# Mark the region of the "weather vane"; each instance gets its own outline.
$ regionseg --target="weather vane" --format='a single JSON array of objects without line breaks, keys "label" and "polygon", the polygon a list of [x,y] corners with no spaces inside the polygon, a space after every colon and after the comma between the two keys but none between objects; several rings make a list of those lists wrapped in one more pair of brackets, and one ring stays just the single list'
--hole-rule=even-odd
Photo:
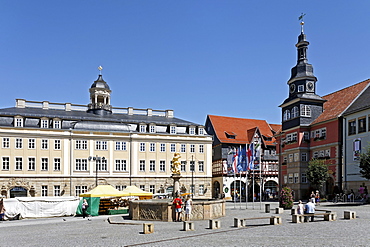
[{"label": "weather vane", "polygon": [[300,22],[301,28],[301,33],[303,33],[304,20],[304,16],[307,14],[302,13],[301,14],[298,19],[302,22]]},{"label": "weather vane", "polygon": [[100,71],[100,75],[103,73],[101,72],[103,68],[102,66],[99,66],[98,69]]}]

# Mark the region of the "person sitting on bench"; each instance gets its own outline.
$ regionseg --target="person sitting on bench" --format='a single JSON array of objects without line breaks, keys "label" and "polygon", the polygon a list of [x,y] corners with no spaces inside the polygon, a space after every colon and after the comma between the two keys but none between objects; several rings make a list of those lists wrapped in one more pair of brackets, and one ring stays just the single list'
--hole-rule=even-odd
[{"label": "person sitting on bench", "polygon": [[309,200],[305,206],[305,215],[309,215],[312,214],[312,216],[305,216],[305,220],[303,221],[308,222],[308,218],[310,217],[311,218],[311,222],[315,221],[314,220],[315,206],[315,204],[311,201],[313,200]]}]

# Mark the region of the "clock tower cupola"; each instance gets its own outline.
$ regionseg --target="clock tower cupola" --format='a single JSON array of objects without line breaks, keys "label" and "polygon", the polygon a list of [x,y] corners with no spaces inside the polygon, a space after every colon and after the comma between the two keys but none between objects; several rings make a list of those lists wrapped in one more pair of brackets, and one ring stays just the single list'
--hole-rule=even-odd
[{"label": "clock tower cupola", "polygon": [[287,83],[288,84],[289,96],[280,106],[282,109],[282,129],[285,130],[293,127],[302,126],[307,126],[322,113],[324,100],[320,96],[316,94],[316,85],[317,79],[314,75],[312,65],[308,63],[307,52],[309,43],[306,38],[306,34],[304,32],[304,22],[301,20],[301,31],[298,37],[298,43],[296,44],[297,50],[297,64],[291,70],[291,76]]}]

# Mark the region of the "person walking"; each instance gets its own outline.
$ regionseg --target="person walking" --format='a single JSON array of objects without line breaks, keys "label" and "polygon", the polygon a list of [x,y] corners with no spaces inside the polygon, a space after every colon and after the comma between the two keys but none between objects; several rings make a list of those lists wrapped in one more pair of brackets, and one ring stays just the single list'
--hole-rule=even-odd
[{"label": "person walking", "polygon": [[183,203],[180,197],[177,195],[175,199],[173,200],[173,204],[175,207],[175,222],[180,222],[181,220],[182,205]]},{"label": "person walking", "polygon": [[87,210],[89,206],[89,205],[86,199],[84,199],[82,205],[82,212],[83,218],[87,217],[88,216],[87,214]]},{"label": "person walking", "polygon": [[193,206],[192,200],[190,196],[191,195],[188,195],[186,200],[185,203],[185,221],[186,221],[190,220],[192,209],[192,204]]}]

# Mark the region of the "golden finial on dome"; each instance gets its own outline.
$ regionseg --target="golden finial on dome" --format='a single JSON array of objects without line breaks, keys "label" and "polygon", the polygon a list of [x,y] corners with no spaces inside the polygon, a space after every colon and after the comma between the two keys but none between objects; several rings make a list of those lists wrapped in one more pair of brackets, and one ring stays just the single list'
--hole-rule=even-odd
[{"label": "golden finial on dome", "polygon": [[102,72],[101,72],[103,68],[102,66],[99,66],[98,69],[100,72],[100,76]]}]

